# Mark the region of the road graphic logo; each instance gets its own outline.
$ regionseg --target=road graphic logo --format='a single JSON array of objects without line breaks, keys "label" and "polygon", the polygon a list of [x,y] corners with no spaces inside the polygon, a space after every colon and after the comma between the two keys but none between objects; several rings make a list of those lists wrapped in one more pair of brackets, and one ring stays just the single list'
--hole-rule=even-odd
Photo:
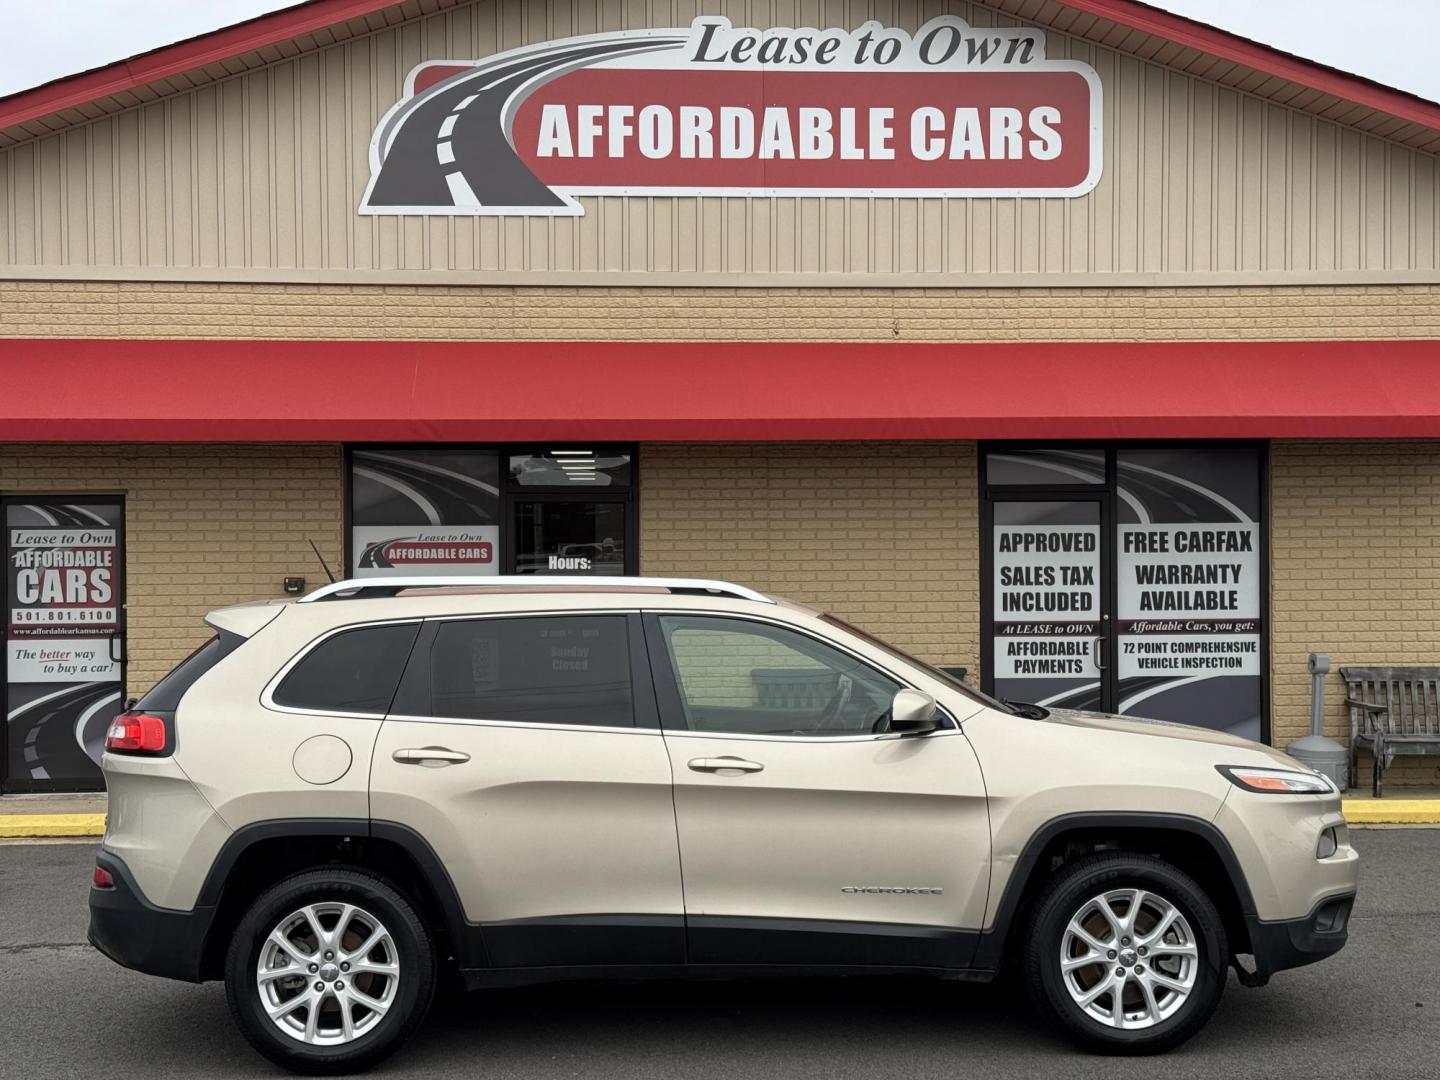
[{"label": "road graphic logo", "polygon": [[648,29],[575,37],[507,51],[478,61],[426,61],[406,76],[403,97],[379,120],[369,148],[370,179],[358,210],[365,215],[583,216],[583,195],[651,195],[917,197],[1075,197],[1094,189],[1101,172],[1101,86],[1095,70],[1082,62],[1046,58],[1044,32],[1027,28],[973,28],[955,16],[933,18],[913,34],[870,21],[856,29],[736,28],[724,17],[702,16],[687,29]]},{"label": "road graphic logo", "polygon": [[494,561],[494,544],[486,539],[457,539],[447,536],[443,539],[420,536],[404,536],[368,543],[359,556],[359,566],[370,568],[400,568],[463,564],[489,565]]},{"label": "road graphic logo", "polygon": [[384,526],[356,526],[353,531],[357,576],[370,576],[389,572],[432,575],[493,574],[499,571],[495,556],[499,530],[494,526],[457,527],[424,527],[400,530]]}]

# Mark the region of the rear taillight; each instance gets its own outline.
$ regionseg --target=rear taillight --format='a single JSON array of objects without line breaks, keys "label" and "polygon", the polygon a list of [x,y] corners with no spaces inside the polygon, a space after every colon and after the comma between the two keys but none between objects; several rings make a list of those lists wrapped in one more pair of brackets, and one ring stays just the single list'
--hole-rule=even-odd
[{"label": "rear taillight", "polygon": [[160,717],[144,713],[124,713],[115,718],[108,729],[105,741],[105,750],[111,752],[157,752],[165,749],[167,739],[165,721]]},{"label": "rear taillight", "polygon": [[111,889],[115,888],[115,882],[112,874],[102,866],[96,865],[92,875],[92,886],[98,889]]}]

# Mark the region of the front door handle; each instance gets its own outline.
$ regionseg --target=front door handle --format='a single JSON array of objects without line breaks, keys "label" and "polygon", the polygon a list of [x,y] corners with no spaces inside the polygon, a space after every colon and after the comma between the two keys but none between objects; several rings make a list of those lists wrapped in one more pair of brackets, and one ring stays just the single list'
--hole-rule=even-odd
[{"label": "front door handle", "polygon": [[763,771],[763,764],[732,756],[714,758],[697,758],[689,761],[688,766],[692,771],[722,773],[726,772],[753,773]]},{"label": "front door handle", "polygon": [[440,747],[398,749],[392,753],[392,758],[396,763],[418,765],[433,768],[468,762],[471,758],[469,754]]}]

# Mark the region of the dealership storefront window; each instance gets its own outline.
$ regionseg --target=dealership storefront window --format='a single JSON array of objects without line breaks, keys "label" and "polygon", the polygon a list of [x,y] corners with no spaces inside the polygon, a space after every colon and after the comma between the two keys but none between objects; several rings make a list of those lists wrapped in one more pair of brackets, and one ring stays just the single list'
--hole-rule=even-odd
[{"label": "dealership storefront window", "polygon": [[620,575],[637,573],[635,451],[631,446],[542,445],[493,447],[469,446],[356,446],[348,452],[348,564],[354,576],[532,574]]},{"label": "dealership storefront window", "polygon": [[1089,708],[1204,726],[1259,740],[1268,735],[1264,489],[1264,448],[1256,445],[990,447],[983,449],[983,607],[986,689],[1004,698],[1055,707]]}]

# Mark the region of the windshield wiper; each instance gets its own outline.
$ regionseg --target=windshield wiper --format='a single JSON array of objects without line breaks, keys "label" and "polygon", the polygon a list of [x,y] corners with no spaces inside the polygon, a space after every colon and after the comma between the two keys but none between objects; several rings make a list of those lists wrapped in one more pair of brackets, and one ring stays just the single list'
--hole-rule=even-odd
[{"label": "windshield wiper", "polygon": [[1018,702],[1002,698],[1000,701],[1009,709],[1012,714],[1035,720],[1045,720],[1049,715],[1049,711],[1042,706],[1031,703]]}]

